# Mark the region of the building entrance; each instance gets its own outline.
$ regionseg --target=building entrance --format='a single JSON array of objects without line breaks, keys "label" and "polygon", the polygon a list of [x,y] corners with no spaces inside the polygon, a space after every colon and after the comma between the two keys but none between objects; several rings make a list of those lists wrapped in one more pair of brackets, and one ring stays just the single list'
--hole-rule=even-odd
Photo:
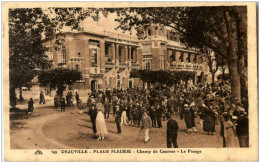
[{"label": "building entrance", "polygon": [[97,91],[97,81],[96,80],[92,80],[91,83],[91,91],[93,92]]}]

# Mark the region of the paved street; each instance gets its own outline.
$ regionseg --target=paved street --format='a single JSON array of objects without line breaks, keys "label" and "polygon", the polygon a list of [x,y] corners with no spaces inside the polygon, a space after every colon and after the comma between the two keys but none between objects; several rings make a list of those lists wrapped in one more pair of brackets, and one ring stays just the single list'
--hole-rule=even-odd
[{"label": "paved street", "polygon": [[[150,131],[150,135],[151,141],[145,145],[144,141],[144,132],[142,131],[139,141],[137,141],[140,128],[133,126],[122,126],[122,134],[118,135],[115,122],[114,121],[114,116],[110,113],[110,118],[105,120],[108,131],[108,137],[103,141],[98,141],[94,139],[89,116],[86,113],[87,109],[84,109],[84,114],[80,115],[75,105],[73,108],[66,108],[66,112],[60,112],[60,109],[56,109],[52,106],[53,101],[49,100],[45,105],[39,105],[36,100],[34,113],[28,116],[23,112],[11,112],[11,149],[20,149],[24,148],[28,149],[45,148],[80,148],[84,149],[91,148],[91,149],[98,148],[166,148],[166,121],[162,121],[163,128],[152,128]],[[185,130],[186,126],[184,120],[180,120],[179,114],[173,115],[173,117],[179,123],[178,141],[179,148],[217,148],[222,147],[222,139],[219,134],[220,130],[220,125],[216,125],[216,130],[215,135],[207,135],[207,133],[202,130],[202,124],[199,124],[199,118],[196,118],[196,122],[198,131],[188,135]]]}]

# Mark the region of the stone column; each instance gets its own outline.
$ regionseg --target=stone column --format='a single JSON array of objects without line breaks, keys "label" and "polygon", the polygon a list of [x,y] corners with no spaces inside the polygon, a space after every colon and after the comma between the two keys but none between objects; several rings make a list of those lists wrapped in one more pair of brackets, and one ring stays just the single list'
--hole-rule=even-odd
[{"label": "stone column", "polygon": [[119,60],[119,44],[116,44],[116,55],[115,56],[116,60]]},{"label": "stone column", "polygon": [[112,45],[111,43],[112,53],[112,59],[111,59],[114,64],[116,59],[115,52],[115,47],[114,42]]},{"label": "stone column", "polygon": [[193,61],[195,57],[195,54],[190,54],[190,62],[193,63],[195,62]]},{"label": "stone column", "polygon": [[180,59],[179,59],[181,55],[180,51],[176,51],[175,55],[175,59],[178,64],[180,61]]},{"label": "stone column", "polygon": [[130,45],[129,48],[128,57],[129,55],[128,59],[130,63],[131,61],[131,56],[132,58],[131,54],[132,56],[132,50]]},{"label": "stone column", "polygon": [[124,62],[127,63],[128,63],[128,47],[127,46],[123,47],[125,48],[124,58]]},{"label": "stone column", "polygon": [[100,73],[105,73],[105,41],[101,40],[100,43],[100,52],[98,60],[100,67],[99,65],[100,69]]}]

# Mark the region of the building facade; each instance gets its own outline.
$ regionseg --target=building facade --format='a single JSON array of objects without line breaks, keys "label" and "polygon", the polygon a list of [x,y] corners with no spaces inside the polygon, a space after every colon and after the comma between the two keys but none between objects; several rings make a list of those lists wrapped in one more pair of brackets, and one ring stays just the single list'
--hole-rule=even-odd
[{"label": "building facade", "polygon": [[160,25],[150,25],[146,27],[144,34],[145,39],[139,39],[134,36],[126,35],[104,31],[96,32],[97,31],[71,32],[64,32],[64,43],[59,47],[59,51],[55,49],[55,40],[49,40],[44,43],[48,50],[46,53],[49,59],[53,61],[52,68],[61,67],[75,69],[82,72],[83,76],[83,79],[75,83],[70,89],[86,90],[100,90],[118,88],[126,89],[138,86],[142,86],[142,82],[138,79],[134,78],[130,78],[130,71],[134,69],[165,70],[175,70],[196,71],[195,83],[203,81],[203,69],[202,60],[199,59],[199,54],[196,50],[188,49],[181,45],[178,36],[171,33],[164,27]]},{"label": "building facade", "polygon": [[152,25],[144,26],[144,32],[143,36],[145,39],[139,41],[141,42],[143,51],[142,56],[142,69],[158,70],[183,71],[193,71],[197,73],[194,79],[193,84],[206,81],[206,79],[208,72],[208,66],[205,64],[203,64],[203,61],[199,52],[193,49],[188,48],[184,46],[180,43],[180,38],[178,34],[174,34],[168,29],[162,25],[156,24]]},{"label": "building facade", "polygon": [[129,36],[115,33],[107,32],[99,33],[91,32],[65,32],[64,35],[64,42],[57,51],[54,47],[56,42],[51,40],[45,42],[45,46],[49,49],[46,53],[49,59],[53,61],[53,68],[60,67],[75,69],[82,72],[83,76],[83,79],[75,83],[72,87],[72,89],[89,90],[96,90],[110,88],[108,89],[119,88],[125,89],[128,87],[132,87],[139,86],[140,84],[138,79],[132,79],[129,77],[131,69],[140,69],[142,60],[142,52],[141,45],[137,38],[138,37]]}]

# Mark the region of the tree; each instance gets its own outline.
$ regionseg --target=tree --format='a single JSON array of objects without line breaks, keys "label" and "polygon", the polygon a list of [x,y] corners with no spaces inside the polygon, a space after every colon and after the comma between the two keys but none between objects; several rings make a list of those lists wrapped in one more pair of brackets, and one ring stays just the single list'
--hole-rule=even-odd
[{"label": "tree", "polygon": [[[144,25],[155,23],[159,23],[169,27],[176,33],[180,34],[182,44],[183,43],[189,47],[193,47],[199,49],[206,47],[213,50],[216,55],[220,56],[227,61],[229,71],[231,87],[231,94],[233,98],[238,98],[240,102],[241,96],[241,91],[247,90],[247,6],[217,6],[215,7],[166,7],[158,8],[160,7],[150,8],[130,8],[108,9],[109,12],[115,12],[121,17],[116,19],[120,24],[118,27],[124,30],[128,30],[137,29],[139,35],[142,35],[144,29],[137,27]],[[243,95],[247,96],[247,92],[242,94]]]},{"label": "tree", "polygon": [[9,61],[10,89],[10,103],[12,104],[16,103],[16,98],[15,89],[20,87],[20,99],[22,99],[22,86],[30,86],[30,82],[33,78],[39,74],[39,72],[50,67],[50,63],[45,55],[47,49],[42,44],[44,40],[49,39],[56,39],[56,44],[58,45],[62,43],[62,36],[61,32],[64,27],[68,27],[72,30],[84,30],[80,27],[79,23],[87,17],[91,16],[95,20],[99,19],[98,13],[94,11],[98,9],[88,8],[90,9],[76,8],[50,8],[46,9],[38,8],[13,8],[9,10]]},{"label": "tree", "polygon": [[22,86],[27,86],[30,81],[35,77],[40,69],[47,68],[49,64],[44,54],[44,46],[41,45],[41,37],[40,33],[44,32],[43,26],[39,23],[39,19],[45,20],[45,15],[43,15],[42,10],[38,9],[9,9],[9,48],[10,52],[9,56],[10,81],[11,93],[14,93],[15,88],[20,88],[20,99],[23,100],[21,90]]},{"label": "tree", "polygon": [[130,73],[130,77],[133,78],[140,78],[144,83],[153,84],[158,83],[161,85],[161,89],[163,89],[165,85],[168,88],[175,84],[177,84],[178,80],[182,79],[186,81],[188,81],[188,79],[196,77],[195,76],[195,72],[179,71],[172,71],[158,70],[154,71],[148,70],[132,70]]},{"label": "tree", "polygon": [[38,77],[38,82],[39,82],[41,86],[46,86],[50,85],[50,87],[54,89],[57,88],[57,93],[59,96],[63,96],[63,91],[67,89],[65,88],[69,85],[71,85],[82,78],[82,76],[81,72],[78,71],[73,69],[61,68],[54,68],[56,69],[52,69],[44,71],[41,72]]},{"label": "tree", "polygon": [[212,83],[210,84],[214,85],[215,83],[215,74],[218,70],[219,69],[219,65],[220,61],[218,59],[219,56],[210,49],[206,47],[203,52],[204,55],[201,56],[203,57],[205,62],[208,64],[209,70],[211,74],[212,78]]}]

